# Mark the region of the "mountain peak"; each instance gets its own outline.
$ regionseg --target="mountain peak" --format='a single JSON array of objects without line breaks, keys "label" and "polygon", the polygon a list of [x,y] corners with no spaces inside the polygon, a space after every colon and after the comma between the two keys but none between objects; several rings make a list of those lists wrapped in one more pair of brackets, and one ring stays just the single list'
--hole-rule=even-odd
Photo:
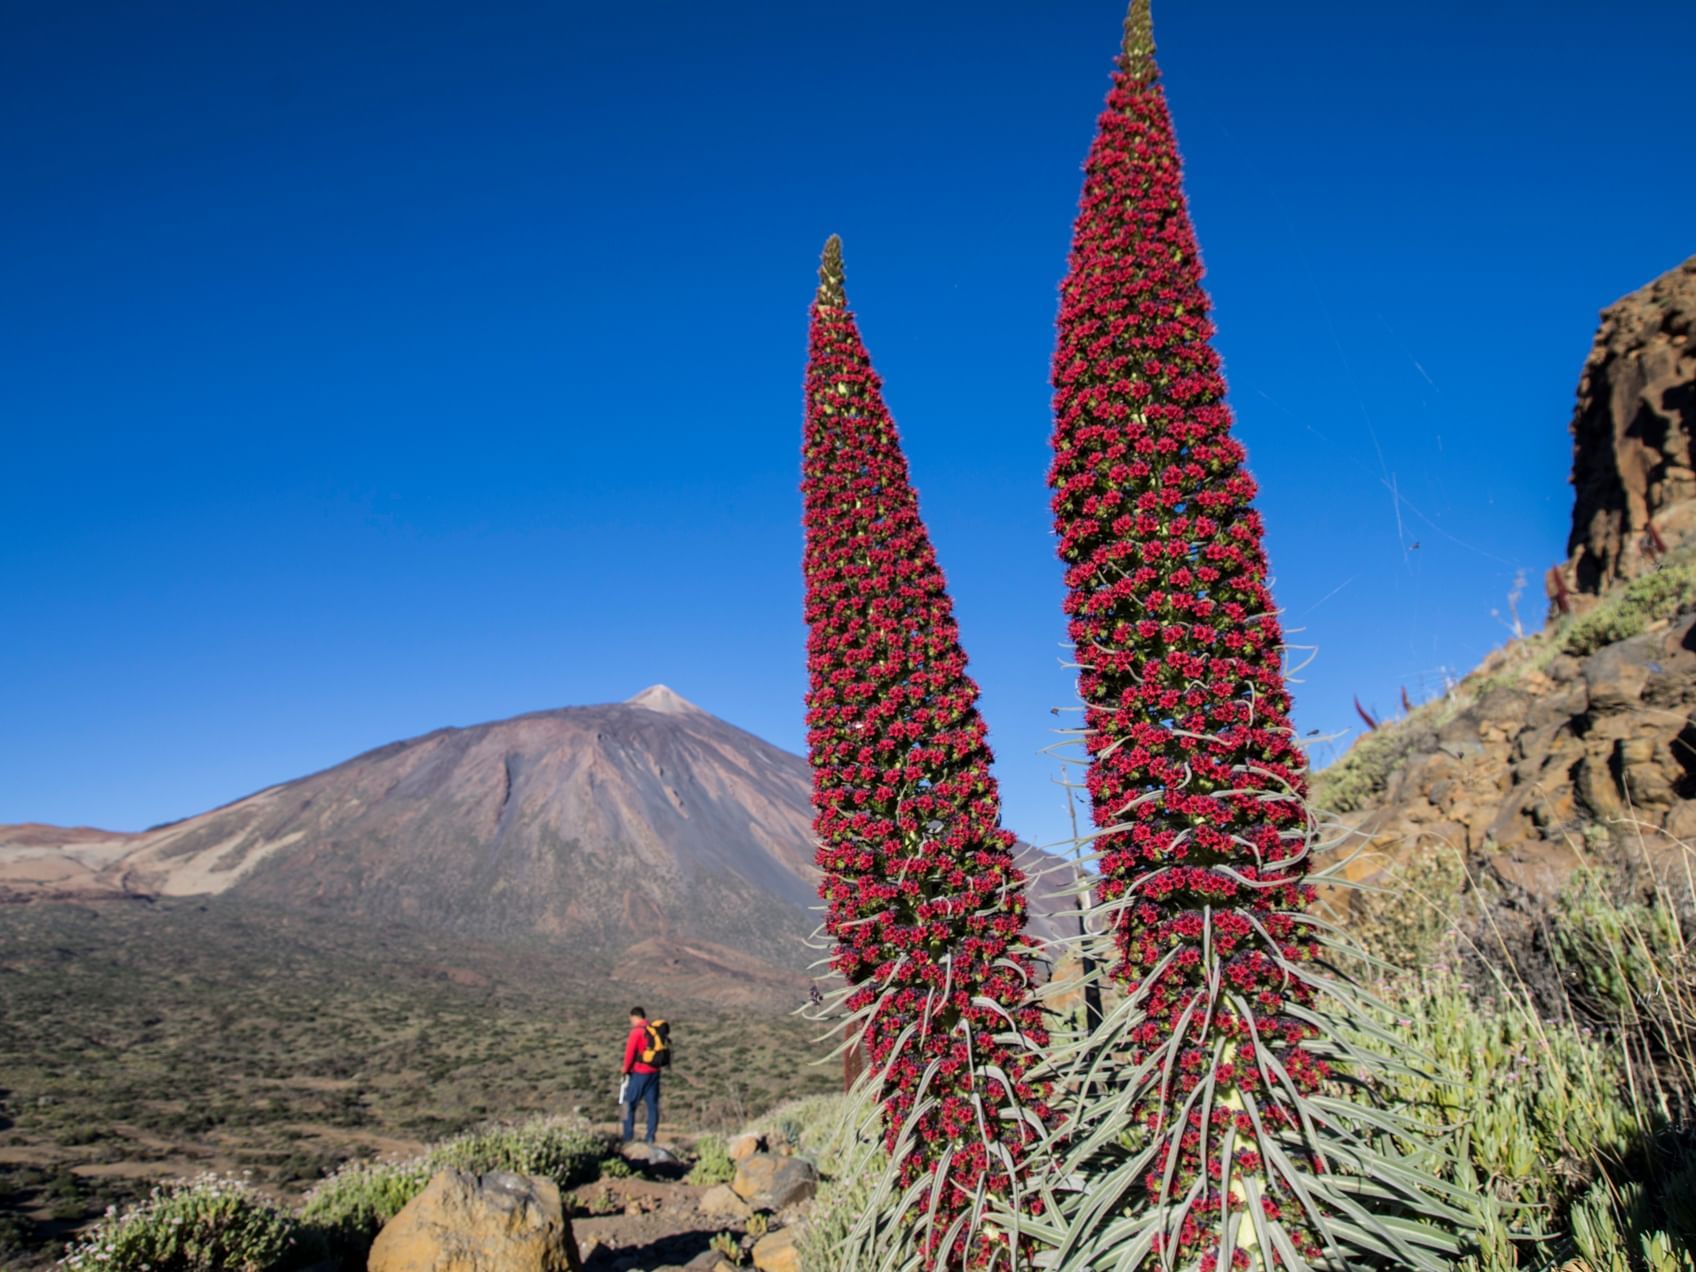
[{"label": "mountain peak", "polygon": [[701,713],[701,709],[663,684],[654,684],[626,700],[626,704],[637,706],[665,714]]}]

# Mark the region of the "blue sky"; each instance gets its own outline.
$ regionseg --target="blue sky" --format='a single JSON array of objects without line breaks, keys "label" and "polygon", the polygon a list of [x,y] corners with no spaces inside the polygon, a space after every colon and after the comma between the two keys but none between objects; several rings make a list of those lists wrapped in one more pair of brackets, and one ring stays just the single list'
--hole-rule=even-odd
[{"label": "blue sky", "polygon": [[[1012,827],[1041,840],[1061,834],[1064,807],[1041,749],[1068,690],[1045,483],[1052,323],[1078,186],[1123,13],[1116,1],[814,4],[177,3],[8,4],[0,14],[0,348],[7,496],[0,508],[0,817],[135,828],[191,813],[403,736],[550,706],[619,699],[659,680],[733,722],[799,750],[804,673],[797,476],[806,311],[823,237],[844,235],[851,295],[903,435],[983,694]],[[1507,637],[1494,611],[1526,571],[1525,618],[1541,618],[1540,575],[1565,549],[1571,396],[1601,307],[1696,251],[1687,56],[1696,43],[1696,6],[1670,0],[1612,6],[1501,0],[1386,6],[1165,0],[1156,24],[1239,424],[1259,479],[1281,605],[1319,655],[1297,692],[1302,729],[1349,728],[1352,696],[1391,714],[1402,686],[1421,699]]]}]

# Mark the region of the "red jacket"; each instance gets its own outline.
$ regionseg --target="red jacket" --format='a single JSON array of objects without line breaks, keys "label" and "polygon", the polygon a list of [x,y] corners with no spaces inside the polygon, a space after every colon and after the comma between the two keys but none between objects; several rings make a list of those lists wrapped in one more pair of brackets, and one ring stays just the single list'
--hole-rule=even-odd
[{"label": "red jacket", "polygon": [[647,1048],[646,1020],[642,1020],[632,1027],[626,1045],[622,1071],[626,1074],[655,1074],[660,1071],[654,1066],[645,1063],[640,1060],[641,1053]]}]

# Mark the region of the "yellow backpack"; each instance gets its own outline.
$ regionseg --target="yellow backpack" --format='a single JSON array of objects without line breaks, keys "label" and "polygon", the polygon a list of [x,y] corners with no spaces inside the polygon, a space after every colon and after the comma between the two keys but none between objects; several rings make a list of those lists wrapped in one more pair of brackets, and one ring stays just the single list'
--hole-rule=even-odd
[{"label": "yellow backpack", "polygon": [[639,1055],[642,1063],[658,1068],[670,1067],[672,1058],[669,1023],[664,1020],[649,1020],[646,1025],[646,1044]]}]

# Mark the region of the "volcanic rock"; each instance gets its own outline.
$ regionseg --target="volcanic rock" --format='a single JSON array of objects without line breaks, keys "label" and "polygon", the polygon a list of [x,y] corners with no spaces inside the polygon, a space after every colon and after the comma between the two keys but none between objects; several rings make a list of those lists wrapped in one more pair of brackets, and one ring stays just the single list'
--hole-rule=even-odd
[{"label": "volcanic rock", "polygon": [[702,1214],[714,1217],[745,1221],[753,1213],[752,1208],[730,1186],[721,1184],[708,1189],[698,1200],[697,1205]]},{"label": "volcanic rock", "polygon": [[1696,256],[1607,308],[1582,375],[1572,424],[1575,501],[1567,562],[1560,568],[1571,591],[1580,597],[1596,595],[1615,583],[1651,570],[1665,551],[1696,536],[1696,464],[1692,455],[1696,430]]},{"label": "volcanic rock", "polygon": [[582,1264],[558,1188],[550,1179],[499,1172],[478,1175],[451,1169],[436,1174],[426,1187],[382,1228],[372,1246],[368,1263],[369,1272],[582,1272]]},{"label": "volcanic rock", "polygon": [[804,1158],[757,1154],[740,1163],[731,1188],[755,1210],[778,1211],[797,1202],[811,1198],[816,1191],[819,1176],[815,1167]]},{"label": "volcanic rock", "polygon": [[767,1234],[754,1245],[752,1252],[753,1265],[759,1272],[800,1272],[801,1266],[797,1229],[785,1228]]}]

